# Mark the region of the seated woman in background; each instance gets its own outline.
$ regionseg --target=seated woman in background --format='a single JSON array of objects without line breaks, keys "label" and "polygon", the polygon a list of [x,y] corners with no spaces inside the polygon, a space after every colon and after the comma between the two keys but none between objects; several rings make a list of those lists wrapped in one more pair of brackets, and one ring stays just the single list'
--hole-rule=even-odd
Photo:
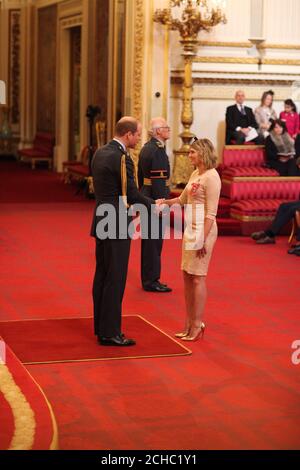
[{"label": "seated woman in background", "polygon": [[266,138],[269,134],[269,130],[271,126],[273,120],[277,119],[276,113],[272,106],[273,105],[274,91],[270,90],[263,93],[260,106],[255,109],[255,118],[259,127],[259,134]]},{"label": "seated woman in background", "polygon": [[267,163],[269,167],[275,169],[282,176],[297,176],[298,174],[295,158],[295,145],[293,140],[287,131],[285,123],[280,120],[274,120],[270,128],[270,133],[265,142]]},{"label": "seated woman in background", "polygon": [[290,136],[291,136],[294,140],[299,132],[299,117],[295,103],[290,99],[288,99],[284,101],[284,109],[285,110],[280,113],[280,119],[284,122],[285,122],[287,130]]}]

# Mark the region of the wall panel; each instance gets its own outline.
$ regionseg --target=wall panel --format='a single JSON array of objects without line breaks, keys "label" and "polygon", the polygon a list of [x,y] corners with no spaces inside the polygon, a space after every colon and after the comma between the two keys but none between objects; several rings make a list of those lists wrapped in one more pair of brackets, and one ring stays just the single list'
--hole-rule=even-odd
[{"label": "wall panel", "polygon": [[56,71],[57,19],[57,6],[54,5],[38,10],[38,44],[37,77],[37,130],[55,134],[55,115],[56,87]]}]

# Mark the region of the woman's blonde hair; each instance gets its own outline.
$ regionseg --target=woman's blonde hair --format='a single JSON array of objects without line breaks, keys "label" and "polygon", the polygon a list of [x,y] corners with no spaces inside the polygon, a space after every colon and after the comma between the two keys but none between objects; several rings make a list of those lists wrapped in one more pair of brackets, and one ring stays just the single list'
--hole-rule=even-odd
[{"label": "woman's blonde hair", "polygon": [[216,154],[215,149],[212,143],[209,139],[199,139],[191,144],[191,148],[192,148],[197,151],[199,155],[203,162],[205,168],[207,169],[211,169],[216,167],[217,163],[217,158]]}]

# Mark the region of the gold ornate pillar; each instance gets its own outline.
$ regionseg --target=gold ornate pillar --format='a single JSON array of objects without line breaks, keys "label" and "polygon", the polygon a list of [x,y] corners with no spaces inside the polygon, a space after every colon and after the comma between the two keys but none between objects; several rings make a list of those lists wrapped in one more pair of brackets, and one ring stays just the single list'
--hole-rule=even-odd
[{"label": "gold ornate pillar", "polygon": [[193,108],[192,104],[193,98],[193,85],[192,68],[193,60],[197,53],[198,41],[193,40],[184,39],[180,41],[183,47],[183,55],[185,64],[184,71],[184,80],[183,91],[182,106],[181,121],[184,129],[180,136],[182,140],[182,147],[178,150],[174,150],[174,158],[175,156],[172,181],[174,185],[178,186],[186,184],[193,169],[193,168],[188,159],[188,154],[191,140],[195,135],[191,132],[190,128],[193,122]]},{"label": "gold ornate pillar", "polygon": [[226,17],[222,10],[225,4],[225,0],[215,0],[211,2],[208,0],[170,0],[169,7],[164,9],[157,9],[153,17],[154,21],[165,25],[171,30],[175,30],[179,31],[183,48],[183,55],[185,63],[181,121],[184,129],[180,136],[182,140],[182,145],[180,149],[174,151],[175,160],[173,174],[173,183],[176,185],[185,185],[189,178],[192,168],[188,160],[189,145],[194,135],[190,130],[193,120],[192,95],[193,90],[192,67],[192,62],[196,55],[198,44],[198,33],[202,30],[209,32],[213,27],[220,23],[226,23]]}]

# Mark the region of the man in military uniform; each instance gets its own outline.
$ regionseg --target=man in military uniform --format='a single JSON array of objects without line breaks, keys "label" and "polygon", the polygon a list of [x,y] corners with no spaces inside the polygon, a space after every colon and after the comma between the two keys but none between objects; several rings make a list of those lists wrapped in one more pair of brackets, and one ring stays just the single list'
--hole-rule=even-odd
[{"label": "man in military uniform", "polygon": [[[152,119],[150,125],[150,132],[151,138],[143,147],[140,154],[138,171],[139,185],[142,194],[153,199],[164,199],[169,197],[169,187],[170,169],[169,160],[165,148],[165,144],[170,136],[170,128],[164,118],[159,117]],[[162,218],[160,216],[159,225],[160,232],[158,239],[151,239],[151,217],[149,212],[148,223],[148,234],[142,229],[141,275],[143,289],[146,291],[162,293],[171,292],[172,289],[160,282],[161,268],[161,255],[163,243],[163,239]]]},{"label": "man in military uniform", "polygon": [[[134,148],[140,139],[141,125],[133,117],[123,117],[116,125],[114,139],[95,153],[91,165],[96,202],[96,206],[91,233],[96,239],[96,268],[93,286],[94,318],[94,331],[101,345],[122,346],[134,345],[135,341],[124,336],[121,331],[121,319],[122,301],[126,283],[130,245],[131,240],[128,231],[128,227],[132,220],[127,211],[128,205],[136,203],[144,204],[151,213],[151,204],[156,203],[153,199],[143,196],[138,190],[134,178],[134,166],[130,156],[127,152],[127,148]],[[112,209],[115,219],[106,217]]]}]

